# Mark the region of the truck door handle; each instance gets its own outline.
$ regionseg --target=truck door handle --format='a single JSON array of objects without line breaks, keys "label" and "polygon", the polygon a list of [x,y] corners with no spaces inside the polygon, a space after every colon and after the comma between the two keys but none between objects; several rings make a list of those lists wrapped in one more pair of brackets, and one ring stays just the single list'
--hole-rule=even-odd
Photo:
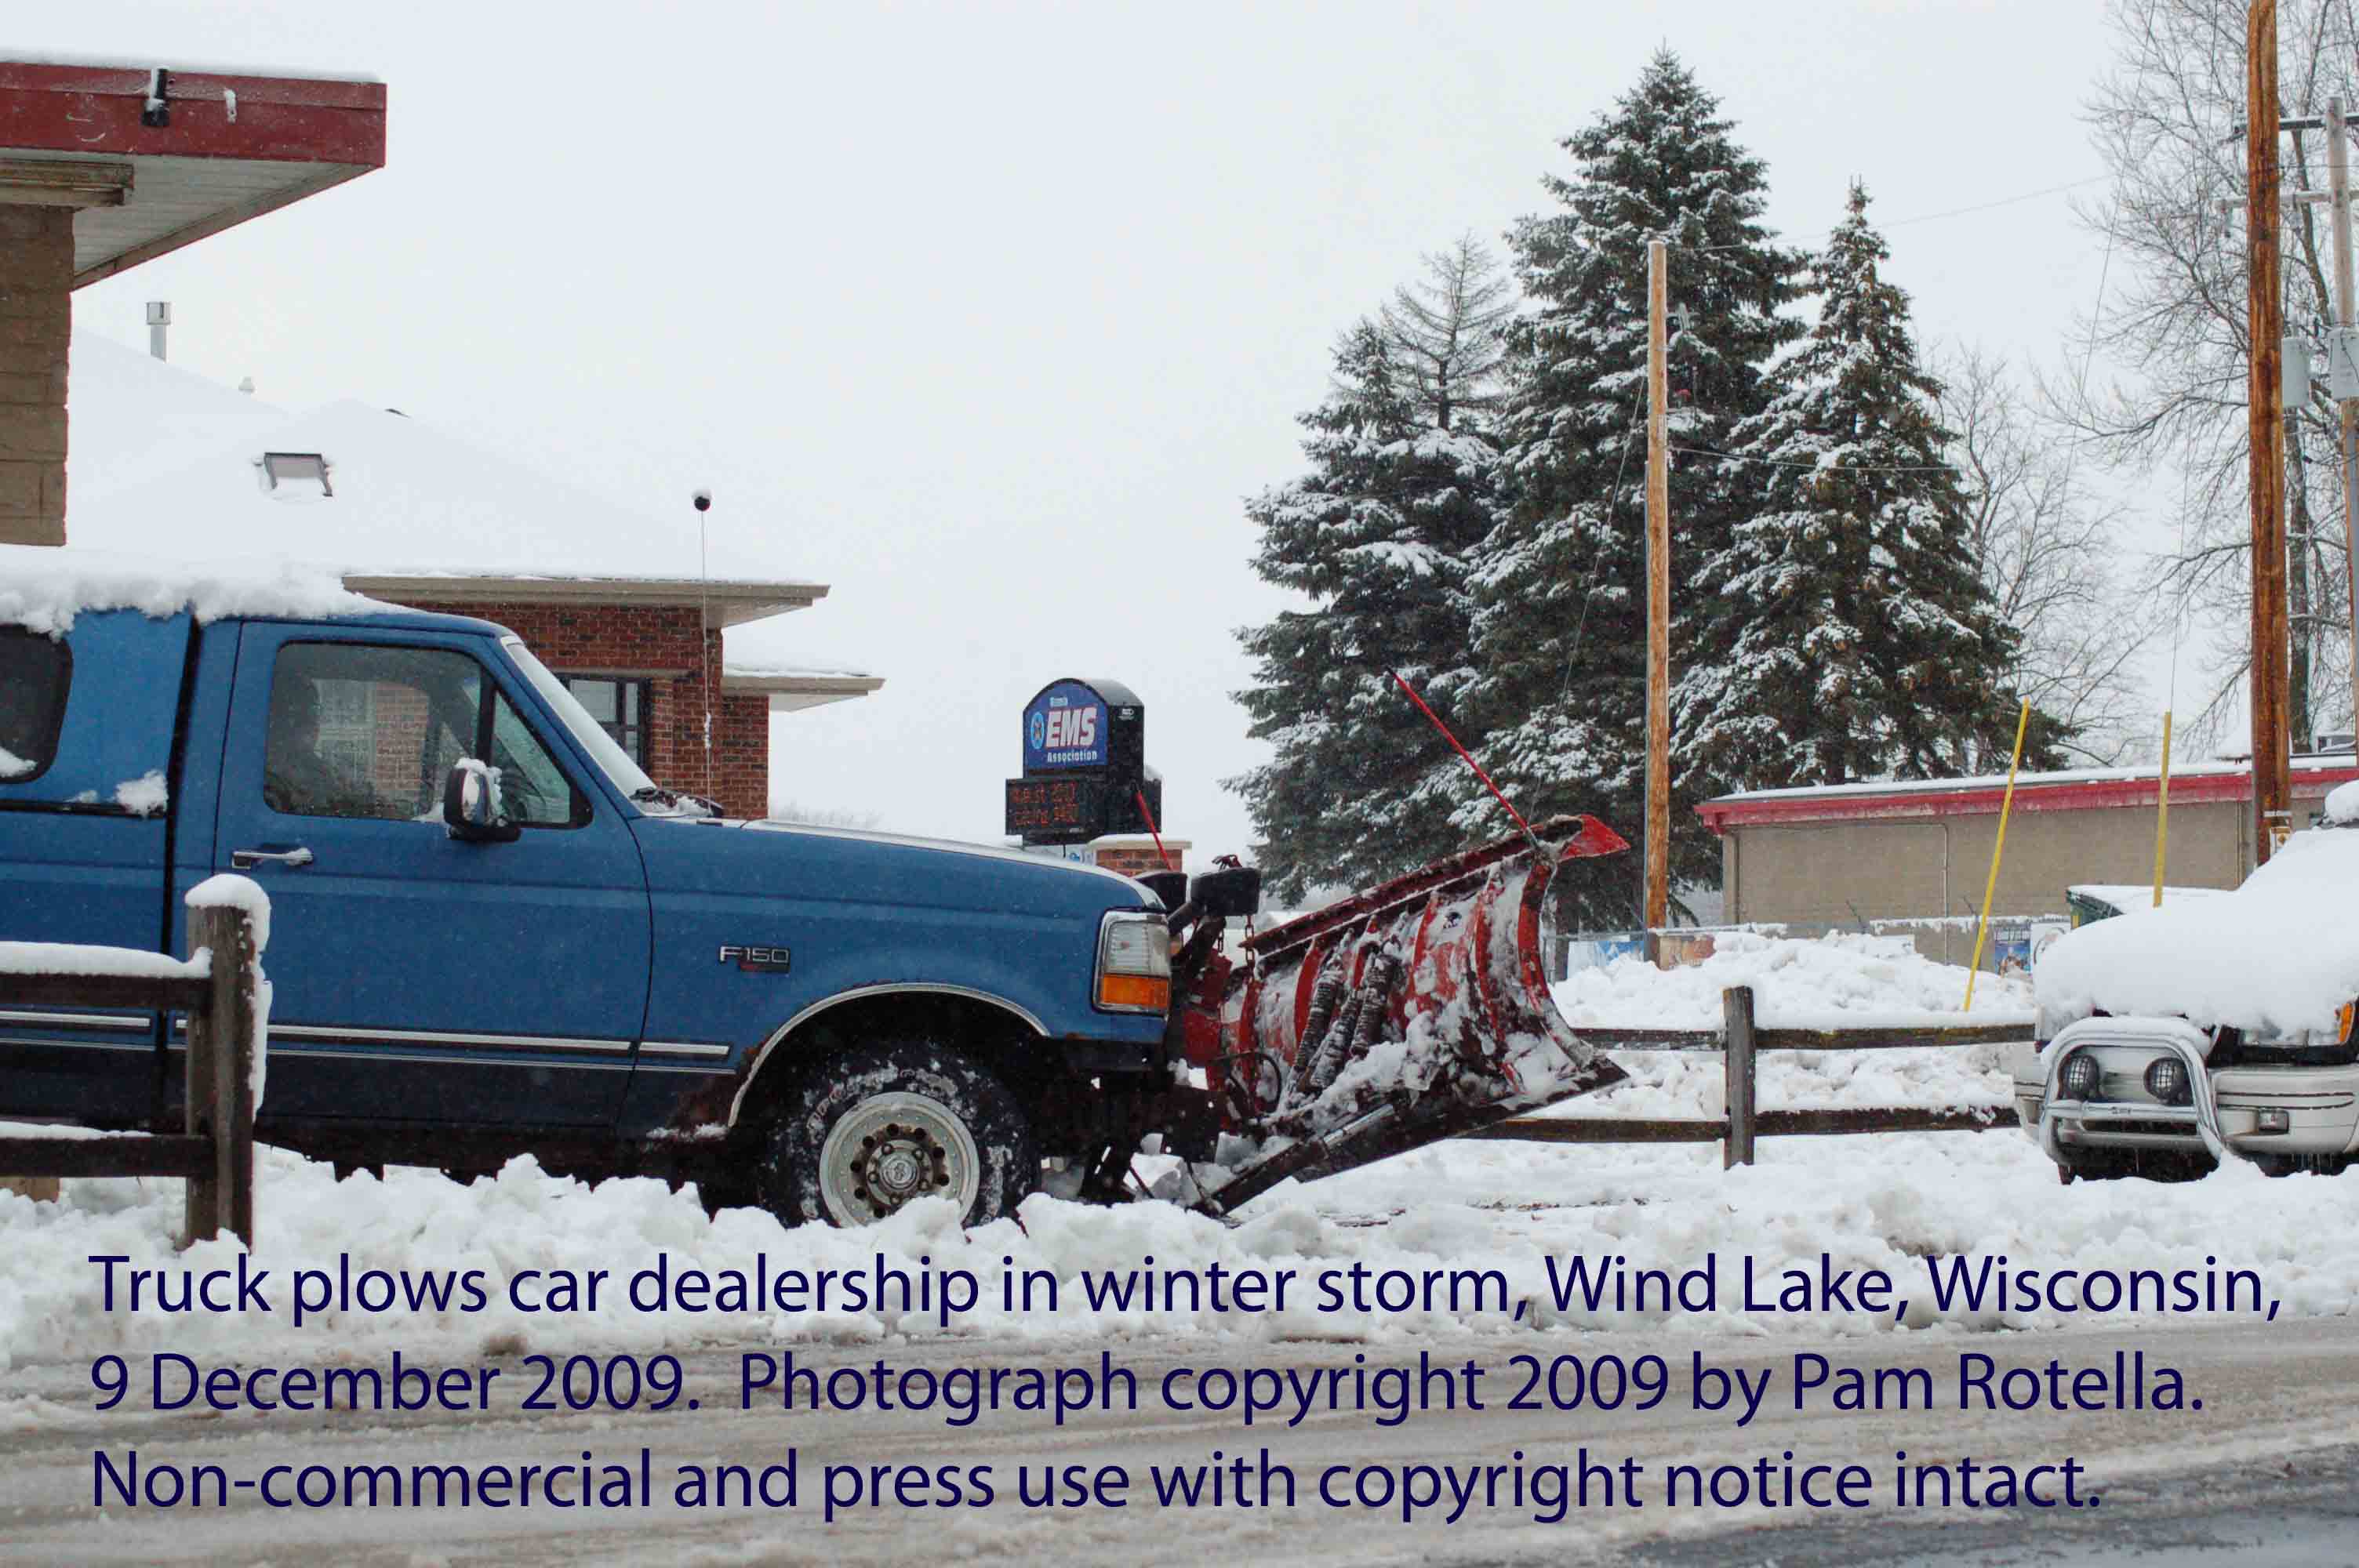
[{"label": "truck door handle", "polygon": [[285,850],[272,850],[255,849],[234,849],[231,856],[233,866],[238,869],[249,869],[262,863],[269,863],[293,867],[306,866],[313,862],[316,856],[308,849],[300,846]]}]

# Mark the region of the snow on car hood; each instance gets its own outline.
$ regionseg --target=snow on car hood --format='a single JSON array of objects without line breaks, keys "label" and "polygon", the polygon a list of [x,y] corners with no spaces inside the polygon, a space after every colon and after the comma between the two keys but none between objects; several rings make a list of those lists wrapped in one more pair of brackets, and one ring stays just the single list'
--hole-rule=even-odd
[{"label": "snow on car hood", "polygon": [[2284,1033],[2332,1031],[2338,1009],[2359,995],[2359,922],[2353,905],[2359,894],[2359,827],[2341,827],[2300,833],[2235,891],[2223,897],[2132,912],[2082,927],[2060,939],[2040,957],[2034,982],[2042,1018],[2065,1021],[2100,1011],[2115,1015],[2182,1016],[2201,1028],[2226,1023],[2243,1030]]}]

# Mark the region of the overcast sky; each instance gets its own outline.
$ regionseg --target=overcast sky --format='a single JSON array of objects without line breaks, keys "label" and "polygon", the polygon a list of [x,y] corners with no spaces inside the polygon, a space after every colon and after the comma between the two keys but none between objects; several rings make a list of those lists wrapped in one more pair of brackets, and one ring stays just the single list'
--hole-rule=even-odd
[{"label": "overcast sky", "polygon": [[[79,293],[75,329],[144,344],[143,300],[171,299],[175,362],[295,408],[349,395],[397,407],[651,513],[683,513],[695,485],[717,490],[713,522],[833,594],[778,625],[764,646],[886,676],[881,694],[778,721],[773,792],[809,806],[872,812],[899,830],[995,837],[1024,699],[1057,676],[1114,676],[1142,695],[1172,830],[1204,855],[1246,843],[1246,814],[1219,782],[1260,760],[1232,693],[1248,675],[1231,632],[1283,602],[1253,577],[1243,497],[1300,470],[1294,416],[1321,395],[1334,334],[1461,232],[1496,239],[1571,165],[1556,143],[1610,106],[1659,45],[1679,52],[1769,166],[1773,223],[1796,243],[1824,235],[1854,176],[1866,181],[1922,330],[2052,364],[2096,298],[2100,254],[2070,209],[2103,185],[1942,217],[2100,174],[2078,115],[2109,47],[2094,0],[1921,4],[1776,0],[1642,5],[827,5],[187,4],[80,0],[12,14],[11,52],[105,55],[143,66],[249,62],[372,74],[389,84],[388,166],[359,180]],[[649,575],[692,572],[694,561],[649,560]]]}]

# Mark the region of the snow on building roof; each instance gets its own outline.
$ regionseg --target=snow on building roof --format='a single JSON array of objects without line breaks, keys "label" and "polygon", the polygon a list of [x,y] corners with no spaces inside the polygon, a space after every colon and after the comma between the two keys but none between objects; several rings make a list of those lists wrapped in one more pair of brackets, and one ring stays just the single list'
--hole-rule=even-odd
[{"label": "snow on building roof", "polygon": [[[567,580],[692,584],[699,579],[699,538],[687,513],[669,522],[623,507],[591,491],[562,483],[412,417],[348,400],[291,416],[122,346],[81,334],[73,350],[68,535],[74,545],[130,553],[207,550],[305,560],[364,580],[376,593],[403,580],[421,594],[493,579],[520,598],[537,582],[559,598]],[[761,549],[717,534],[708,554],[715,599],[744,599],[743,588],[781,610],[809,603],[826,589],[787,574]],[[330,463],[328,495],[315,484],[273,486],[258,462],[266,452],[320,453]]]},{"label": "snow on building roof", "polygon": [[[2006,793],[2005,773],[1943,780],[1889,781],[1741,792],[1701,803],[1695,809],[1716,834],[1732,826],[1783,822],[1995,814]],[[2017,779],[2013,809],[2018,811],[2072,810],[2156,806],[2159,792],[2158,772],[2151,766],[2057,771],[2020,774]],[[2251,768],[2245,761],[2173,765],[2169,788],[2173,805],[2251,799]],[[2347,754],[2294,757],[2289,778],[2297,797],[2316,799],[2336,785],[2359,778],[2359,762]]]},{"label": "snow on building roof", "polygon": [[287,408],[226,386],[118,342],[82,330],[72,336],[69,366],[70,428],[68,471],[70,514],[79,515],[103,496],[186,467],[233,445],[254,444],[293,417]]},{"label": "snow on building roof", "polygon": [[885,678],[861,671],[816,667],[801,662],[790,664],[725,657],[721,686],[725,694],[766,695],[771,713],[793,712],[871,694],[884,687]]},{"label": "snow on building roof", "polygon": [[110,71],[151,70],[159,66],[176,73],[198,73],[207,75],[381,84],[384,79],[375,74],[337,70],[325,70],[286,61],[261,61],[251,59],[236,62],[212,61],[177,58],[132,59],[122,55],[47,50],[34,52],[12,50],[7,63],[49,67],[71,67]]}]

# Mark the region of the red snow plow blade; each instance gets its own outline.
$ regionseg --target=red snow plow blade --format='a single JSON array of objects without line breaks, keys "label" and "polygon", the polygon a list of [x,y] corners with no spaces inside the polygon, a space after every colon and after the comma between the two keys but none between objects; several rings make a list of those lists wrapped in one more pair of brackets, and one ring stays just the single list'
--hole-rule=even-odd
[{"label": "red snow plow blade", "polygon": [[1223,1110],[1219,1158],[1193,1168],[1201,1211],[1224,1215],[1283,1180],[1327,1176],[1607,1087],[1623,1072],[1566,1024],[1550,1000],[1543,960],[1548,885],[1565,860],[1621,852],[1626,843],[1595,818],[1577,815],[1541,822],[1532,833],[1458,854],[1247,938],[1242,964],[1191,940],[1175,961],[1175,982],[1182,988],[1187,1058],[1203,1070]]}]

